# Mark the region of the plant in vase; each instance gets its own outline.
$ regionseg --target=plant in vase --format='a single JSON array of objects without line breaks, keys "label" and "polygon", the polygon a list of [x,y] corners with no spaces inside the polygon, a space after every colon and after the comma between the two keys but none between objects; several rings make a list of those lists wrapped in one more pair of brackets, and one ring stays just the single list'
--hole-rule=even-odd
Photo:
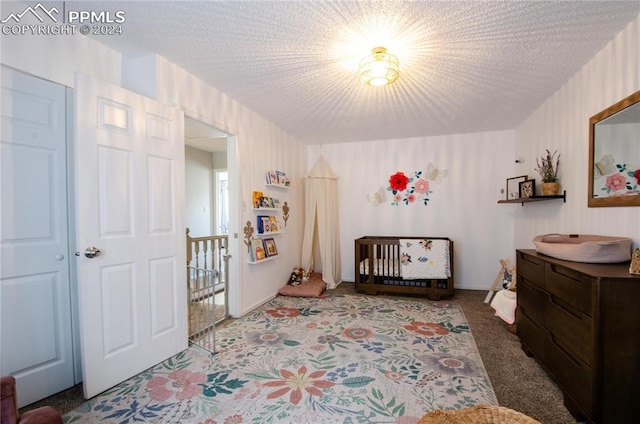
[{"label": "plant in vase", "polygon": [[557,195],[559,190],[558,173],[560,155],[558,154],[556,149],[552,155],[549,149],[547,149],[546,154],[536,160],[537,166],[536,171],[542,176],[542,195]]}]

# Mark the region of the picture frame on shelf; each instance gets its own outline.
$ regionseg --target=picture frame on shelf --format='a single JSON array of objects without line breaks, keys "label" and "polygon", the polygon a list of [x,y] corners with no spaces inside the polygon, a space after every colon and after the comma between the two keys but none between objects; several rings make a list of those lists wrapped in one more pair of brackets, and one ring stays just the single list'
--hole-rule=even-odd
[{"label": "picture frame on shelf", "polygon": [[262,223],[263,233],[267,233],[272,232],[270,224],[270,217],[268,216],[263,216],[262,219]]},{"label": "picture frame on shelf", "polygon": [[259,208],[270,208],[272,207],[272,203],[271,198],[266,196],[262,196],[261,198],[260,196],[260,204]]},{"label": "picture frame on shelf", "polygon": [[265,224],[265,217],[268,224],[269,220],[268,222],[268,216],[260,215],[259,214],[256,218],[256,225],[258,234],[262,234],[265,233],[264,222]]},{"label": "picture frame on shelf", "polygon": [[251,240],[251,252],[253,261],[256,262],[264,259],[267,257],[263,239],[259,238],[255,238]]},{"label": "picture frame on shelf", "polygon": [[276,185],[278,184],[278,177],[276,173],[276,171],[270,170],[266,172],[266,182],[267,184]]},{"label": "picture frame on shelf", "polygon": [[278,254],[275,242],[276,241],[272,238],[266,238],[268,239],[264,239],[264,245],[265,253],[267,257],[272,257],[277,255]]},{"label": "picture frame on shelf", "polygon": [[278,232],[279,230],[278,223],[277,225],[277,220],[275,216],[269,216],[270,230],[272,232]]},{"label": "picture frame on shelf", "polygon": [[520,198],[520,185],[519,187],[520,182],[524,182],[528,178],[526,174],[521,176],[513,177],[506,179],[506,200],[516,199]]},{"label": "picture frame on shelf", "polygon": [[535,180],[533,179],[523,181],[519,182],[519,198],[526,198],[533,197],[535,194]]},{"label": "picture frame on shelf", "polygon": [[253,208],[256,208],[254,209],[260,208],[261,200],[261,199],[263,196],[263,192],[259,191],[254,191],[252,192]]},{"label": "picture frame on shelf", "polygon": [[285,172],[276,170],[275,172],[277,177],[277,183],[278,185],[282,185],[284,186],[288,180],[288,179]]}]

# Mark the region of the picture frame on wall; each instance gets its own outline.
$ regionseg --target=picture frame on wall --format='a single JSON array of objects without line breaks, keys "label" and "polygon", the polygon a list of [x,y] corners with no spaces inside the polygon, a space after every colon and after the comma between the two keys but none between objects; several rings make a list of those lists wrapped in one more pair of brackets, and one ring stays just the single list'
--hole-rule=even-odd
[{"label": "picture frame on wall", "polygon": [[270,257],[275,256],[278,254],[275,242],[276,241],[272,238],[266,238],[268,239],[264,239],[264,245],[267,257]]},{"label": "picture frame on wall", "polygon": [[520,176],[514,177],[506,179],[506,200],[511,200],[520,198],[520,188],[519,184],[527,180],[527,175]]},{"label": "picture frame on wall", "polygon": [[267,257],[266,252],[264,245],[264,241],[260,238],[255,238],[251,240],[251,255],[254,262],[256,262],[264,259]]},{"label": "picture frame on wall", "polygon": [[526,198],[533,197],[535,194],[535,180],[533,179],[528,179],[530,180],[526,180],[519,183],[519,197],[522,198]]}]

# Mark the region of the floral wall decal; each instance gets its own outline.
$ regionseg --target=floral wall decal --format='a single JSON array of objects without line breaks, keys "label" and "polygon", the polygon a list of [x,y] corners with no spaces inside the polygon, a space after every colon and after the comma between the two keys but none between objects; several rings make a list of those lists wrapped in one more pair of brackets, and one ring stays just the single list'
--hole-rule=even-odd
[{"label": "floral wall decal", "polygon": [[431,183],[440,183],[447,174],[448,170],[439,170],[431,163],[429,163],[425,172],[419,170],[414,172],[412,178],[399,171],[390,176],[388,189],[393,195],[391,205],[396,207],[402,203],[406,205],[413,203],[420,202],[426,206],[430,200],[429,195],[433,193]]},{"label": "floral wall decal", "polygon": [[385,189],[381,186],[378,191],[374,193],[371,193],[367,194],[367,199],[374,207],[379,205],[385,203],[386,201]]}]

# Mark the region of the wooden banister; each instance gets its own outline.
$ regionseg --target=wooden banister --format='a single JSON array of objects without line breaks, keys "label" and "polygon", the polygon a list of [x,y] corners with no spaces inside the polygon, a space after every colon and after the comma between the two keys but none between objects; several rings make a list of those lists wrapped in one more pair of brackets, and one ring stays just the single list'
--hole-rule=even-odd
[{"label": "wooden banister", "polygon": [[222,272],[223,265],[222,253],[228,249],[228,235],[224,235],[197,237],[191,237],[189,227],[186,231],[187,266],[205,269],[215,269]]}]

